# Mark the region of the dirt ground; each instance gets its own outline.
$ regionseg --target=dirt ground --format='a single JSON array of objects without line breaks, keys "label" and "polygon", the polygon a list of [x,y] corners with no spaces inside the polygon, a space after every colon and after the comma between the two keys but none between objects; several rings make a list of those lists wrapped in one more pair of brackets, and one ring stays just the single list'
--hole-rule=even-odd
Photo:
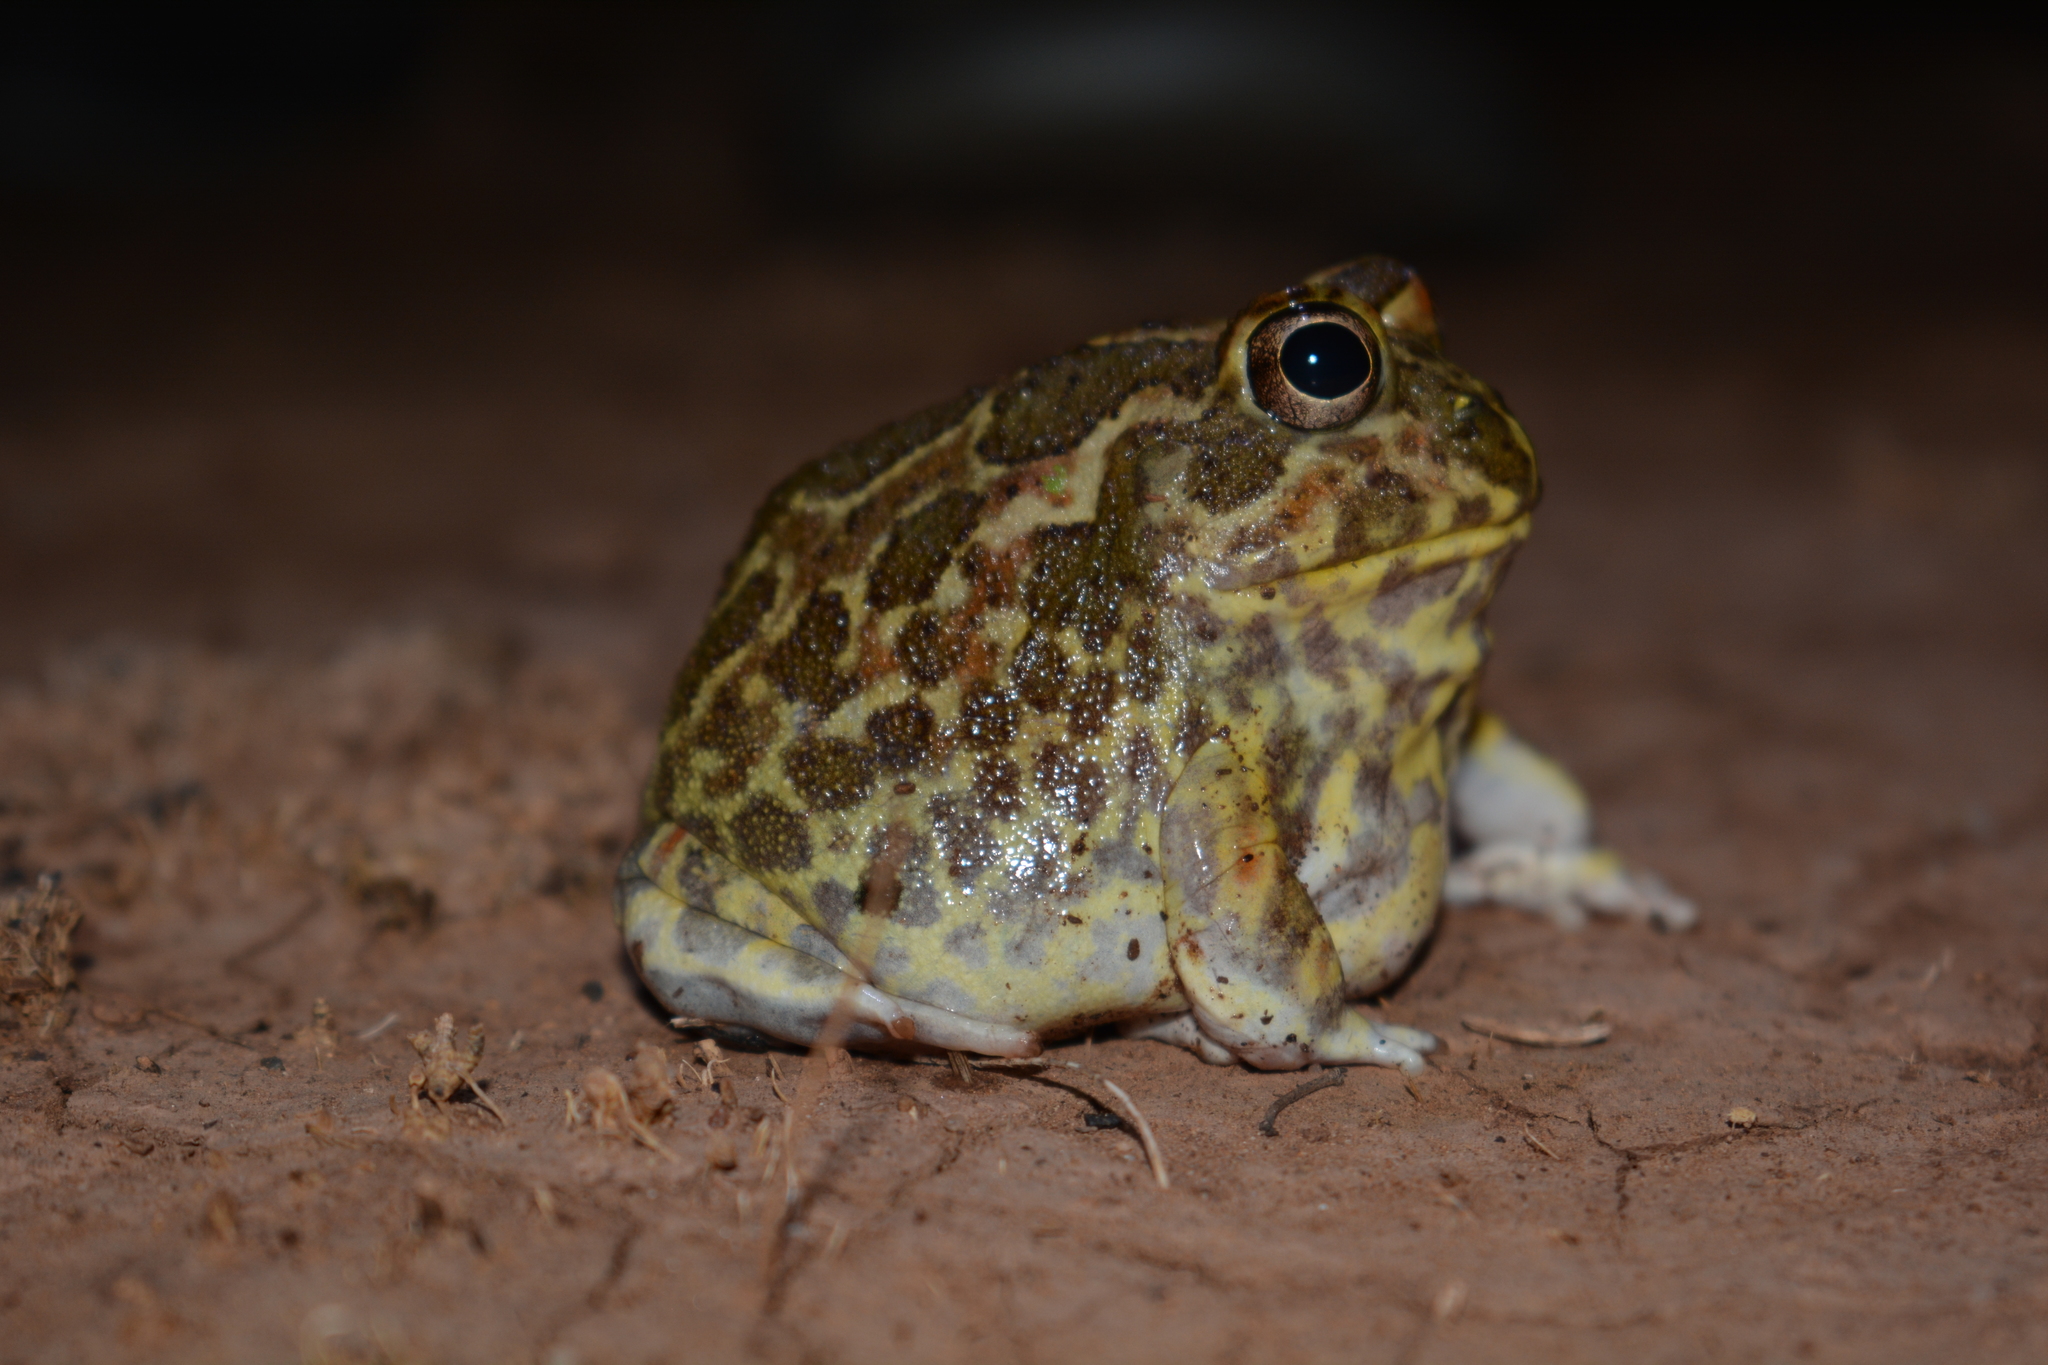
[{"label": "dirt ground", "polygon": [[[854,1057],[814,1077],[803,1055],[728,1048],[733,1104],[690,1080],[651,1149],[565,1122],[565,1094],[649,1044],[696,1056],[633,981],[609,922],[608,873],[630,825],[663,694],[756,499],[783,471],[836,439],[1095,332],[1157,314],[1211,315],[1326,263],[1323,242],[1166,235],[1114,244],[1011,236],[678,252],[651,233],[487,234],[411,212],[406,188],[374,181],[149,245],[60,247],[10,346],[0,581],[10,622],[0,685],[0,878],[20,910],[49,870],[82,913],[73,990],[24,1004],[0,1038],[0,1359],[28,1361],[1895,1361],[2048,1358],[2048,945],[2048,443],[2048,335],[2035,276],[2009,287],[1971,258],[1841,257],[1835,239],[1717,199],[1711,226],[1589,229],[1515,256],[1425,259],[1455,355],[1507,392],[1545,458],[1547,504],[1496,610],[1491,702],[1586,781],[1609,840],[1699,901],[1701,926],[1682,936],[1602,923],[1573,936],[1504,910],[1453,914],[1383,1013],[1448,1041],[1425,1076],[1360,1069],[1256,1131],[1270,1102],[1302,1078],[1211,1068],[1164,1046],[1095,1039],[1059,1051],[1124,1088],[1154,1126],[1173,1183],[1156,1189],[1135,1136],[1099,1117],[1101,1085]],[[486,1031],[479,1077],[506,1121],[462,1100],[445,1132],[404,1117],[415,1034],[444,1012]],[[1590,1048],[1526,1048],[1468,1032],[1469,1017],[1613,1028]],[[802,1084],[818,1102],[796,1134],[796,1205],[787,1219],[784,1114]]]}]

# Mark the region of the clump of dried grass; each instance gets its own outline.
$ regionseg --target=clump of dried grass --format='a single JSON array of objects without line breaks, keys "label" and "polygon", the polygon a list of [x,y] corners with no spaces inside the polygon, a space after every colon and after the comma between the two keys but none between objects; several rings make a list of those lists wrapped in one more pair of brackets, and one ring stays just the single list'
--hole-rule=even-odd
[{"label": "clump of dried grass", "polygon": [[64,998],[76,981],[70,941],[82,915],[75,902],[61,892],[58,873],[45,872],[32,888],[17,889],[6,897],[4,926],[0,926],[0,995],[21,1027],[31,1028],[46,1037],[66,1021]]}]

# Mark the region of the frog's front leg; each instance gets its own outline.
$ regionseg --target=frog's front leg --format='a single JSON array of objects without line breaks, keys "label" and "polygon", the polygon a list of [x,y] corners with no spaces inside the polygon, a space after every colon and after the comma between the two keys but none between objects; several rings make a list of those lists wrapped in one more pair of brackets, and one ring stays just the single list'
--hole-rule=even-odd
[{"label": "frog's front leg", "polygon": [[840,950],[791,908],[682,828],[666,823],[648,832],[625,855],[615,889],[615,913],[636,968],[652,993],[678,1015],[743,1026],[795,1044],[815,1044],[833,1011],[844,1003],[848,1018],[847,1046],[884,1050],[939,1049],[1012,1057],[1034,1056],[1041,1049],[1035,1034],[891,995],[859,979]]},{"label": "frog's front leg", "polygon": [[1513,735],[1495,714],[1479,713],[1451,779],[1451,817],[1457,833],[1471,847],[1446,870],[1444,901],[1456,905],[1496,902],[1546,914],[1563,929],[1583,927],[1588,911],[1633,916],[1673,930],[1690,927],[1697,917],[1694,907],[1648,872],[1627,868],[1615,854],[1593,844],[1590,804],[1576,783],[1562,767]]},{"label": "frog's front leg", "polygon": [[1331,934],[1280,849],[1271,796],[1261,771],[1225,732],[1198,749],[1168,800],[1160,828],[1172,964],[1200,1032],[1251,1066],[1269,1070],[1295,1069],[1311,1063],[1393,1065],[1415,1073],[1435,1040],[1419,1031],[1378,1027],[1353,1010],[1343,996],[1343,970]]}]

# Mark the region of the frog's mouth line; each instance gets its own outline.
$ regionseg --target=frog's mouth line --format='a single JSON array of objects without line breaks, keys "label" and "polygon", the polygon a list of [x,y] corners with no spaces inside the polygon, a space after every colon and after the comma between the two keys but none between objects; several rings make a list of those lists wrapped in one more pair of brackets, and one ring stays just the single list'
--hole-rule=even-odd
[{"label": "frog's mouth line", "polygon": [[1304,592],[1316,598],[1376,596],[1436,569],[1480,559],[1520,543],[1529,533],[1532,515],[1525,511],[1505,522],[1451,531],[1347,561],[1255,577],[1256,567],[1272,566],[1275,559],[1262,560],[1259,566],[1240,566],[1236,573],[1220,573],[1210,577],[1210,587],[1238,593],[1267,588],[1282,588],[1292,598]]}]

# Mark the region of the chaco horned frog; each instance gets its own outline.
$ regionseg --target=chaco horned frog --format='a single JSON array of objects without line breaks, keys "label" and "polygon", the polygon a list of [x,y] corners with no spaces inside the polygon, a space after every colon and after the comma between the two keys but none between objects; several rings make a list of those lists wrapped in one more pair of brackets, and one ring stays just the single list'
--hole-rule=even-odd
[{"label": "chaco horned frog", "polygon": [[1539,485],[1531,444],[1498,395],[1442,356],[1427,291],[1408,268],[1367,257],[1255,301],[1228,322],[1112,334],[835,449],[787,478],[759,512],[677,684],[615,905],[632,957],[651,992],[676,1012],[808,1044],[838,1005],[854,1047],[1031,1056],[1048,1040],[1108,1023],[1262,1069],[1369,1062],[1419,1069],[1431,1035],[1370,1021],[1349,1004],[1399,975],[1429,935],[1441,901],[1519,904],[1572,927],[1591,909],[1687,926],[1692,907],[1591,843],[1587,803],[1571,779],[1475,703],[1487,603],[1528,527]]}]

